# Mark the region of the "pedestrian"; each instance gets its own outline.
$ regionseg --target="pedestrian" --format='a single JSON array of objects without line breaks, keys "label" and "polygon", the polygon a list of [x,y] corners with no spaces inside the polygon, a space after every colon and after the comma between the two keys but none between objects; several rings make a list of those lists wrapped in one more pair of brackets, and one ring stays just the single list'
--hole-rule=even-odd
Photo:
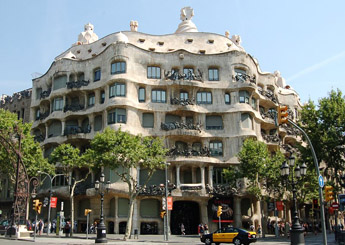
[{"label": "pedestrian", "polygon": [[39,235],[43,234],[42,233],[43,227],[43,223],[42,219],[39,220],[38,229]]},{"label": "pedestrian", "polygon": [[29,231],[33,230],[32,229],[30,220],[27,220],[26,224],[28,232]]},{"label": "pedestrian", "polygon": [[65,233],[66,237],[69,237],[70,235],[70,230],[71,228],[70,223],[71,222],[67,221],[64,228],[65,229]]},{"label": "pedestrian", "polygon": [[209,234],[209,229],[207,224],[204,224],[204,234]]},{"label": "pedestrian", "polygon": [[250,226],[250,230],[253,231],[254,231],[254,225],[252,223]]},{"label": "pedestrian", "polygon": [[181,235],[185,235],[185,228],[183,223],[181,223],[180,227],[181,231]]},{"label": "pedestrian", "polygon": [[204,232],[204,228],[202,223],[201,222],[198,226],[198,233],[201,238]]},{"label": "pedestrian", "polygon": [[258,237],[260,238],[261,236],[261,231],[262,233],[261,226],[262,225],[258,225],[257,232]]},{"label": "pedestrian", "polygon": [[56,233],[56,223],[54,220],[51,227],[51,233]]}]

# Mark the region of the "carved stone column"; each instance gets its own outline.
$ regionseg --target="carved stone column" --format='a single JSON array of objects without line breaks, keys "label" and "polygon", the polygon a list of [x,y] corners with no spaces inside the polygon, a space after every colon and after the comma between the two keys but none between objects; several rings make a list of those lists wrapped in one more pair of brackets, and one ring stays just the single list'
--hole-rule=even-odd
[{"label": "carved stone column", "polygon": [[133,219],[132,232],[131,230],[132,234],[134,234],[134,230],[137,229],[139,233],[140,230],[139,227],[139,217],[138,212],[139,214],[138,208],[140,205],[140,201],[137,199],[135,199],[134,202]]},{"label": "carved stone column", "polygon": [[200,168],[201,179],[202,189],[205,189],[205,168],[206,167],[202,166]]},{"label": "carved stone column", "polygon": [[[196,183],[196,169],[193,165],[191,168],[192,176],[192,183]],[[184,183],[186,183],[185,181]]]},{"label": "carved stone column", "polygon": [[141,171],[140,166],[138,166],[137,169],[137,182],[139,186],[140,184],[140,169]]},{"label": "carved stone column", "polygon": [[242,222],[241,205],[241,198],[238,196],[234,196],[234,226],[237,227],[242,227]]},{"label": "carved stone column", "polygon": [[208,169],[209,172],[208,177],[208,183],[210,187],[213,187],[213,166],[209,166]]},{"label": "carved stone column", "polygon": [[176,165],[176,186],[179,190],[180,188],[180,165]]}]

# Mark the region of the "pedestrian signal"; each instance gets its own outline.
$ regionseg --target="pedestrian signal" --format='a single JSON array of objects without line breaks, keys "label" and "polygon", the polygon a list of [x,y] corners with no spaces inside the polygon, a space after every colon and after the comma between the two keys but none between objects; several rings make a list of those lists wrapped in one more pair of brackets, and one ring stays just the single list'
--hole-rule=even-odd
[{"label": "pedestrian signal", "polygon": [[161,211],[160,216],[162,219],[163,219],[166,214],[166,211]]},{"label": "pedestrian signal", "polygon": [[220,217],[222,213],[222,206],[218,206],[217,215],[217,217]]},{"label": "pedestrian signal", "polygon": [[91,212],[93,211],[90,209],[85,209],[85,216],[86,216]]}]

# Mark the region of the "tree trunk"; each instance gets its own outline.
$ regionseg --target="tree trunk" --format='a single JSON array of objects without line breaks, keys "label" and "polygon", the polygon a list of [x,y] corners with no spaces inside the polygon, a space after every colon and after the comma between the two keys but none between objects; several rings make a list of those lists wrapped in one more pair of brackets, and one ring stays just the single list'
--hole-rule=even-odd
[{"label": "tree trunk", "polygon": [[74,220],[74,190],[76,185],[75,183],[72,187],[70,199],[71,207],[71,221],[70,234],[71,238],[73,236]]},{"label": "tree trunk", "polygon": [[131,233],[133,221],[134,205],[135,200],[136,196],[137,195],[130,195],[128,215],[127,221],[126,230],[124,238],[124,240],[130,239],[131,237]]}]

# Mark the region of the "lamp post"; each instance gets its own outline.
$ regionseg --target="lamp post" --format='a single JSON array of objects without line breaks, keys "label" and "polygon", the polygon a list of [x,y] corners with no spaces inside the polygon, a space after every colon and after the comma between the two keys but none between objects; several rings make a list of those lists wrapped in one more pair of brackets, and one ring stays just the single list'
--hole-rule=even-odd
[{"label": "lamp post", "polygon": [[96,243],[107,243],[106,232],[106,227],[104,223],[103,206],[104,197],[105,191],[108,191],[110,187],[110,181],[107,181],[107,183],[105,183],[105,177],[103,172],[102,172],[100,177],[100,181],[97,180],[95,183],[95,190],[98,191],[101,197],[101,207],[100,222],[97,228],[97,236],[95,242]]},{"label": "lamp post", "polygon": [[50,189],[49,194],[48,211],[48,222],[47,235],[49,235],[50,231],[50,225],[51,227],[50,221],[51,205],[52,189],[52,183],[55,177],[65,175],[63,174],[57,174],[52,177],[47,173],[42,171],[38,171],[39,174],[43,174],[49,177],[50,181]]},{"label": "lamp post", "polygon": [[[295,157],[291,157],[287,160],[289,161],[289,165],[288,165],[285,160],[281,167],[281,176],[285,178],[288,184],[290,183],[292,188],[293,196],[293,219],[292,226],[290,231],[291,235],[291,243],[292,245],[296,245],[305,244],[304,235],[304,230],[300,223],[298,215],[297,200],[296,192],[297,192],[296,186],[299,180],[306,175],[306,164],[304,163],[300,166],[298,166],[294,167],[295,164]],[[289,180],[290,168],[291,166],[292,170],[294,168],[294,171],[291,171],[291,180]]]},{"label": "lamp post", "polygon": [[168,208],[168,181],[168,166],[171,164],[169,163],[165,163],[165,207],[166,215],[164,217],[164,240],[167,241],[169,240],[169,230],[168,232],[169,225]]}]

